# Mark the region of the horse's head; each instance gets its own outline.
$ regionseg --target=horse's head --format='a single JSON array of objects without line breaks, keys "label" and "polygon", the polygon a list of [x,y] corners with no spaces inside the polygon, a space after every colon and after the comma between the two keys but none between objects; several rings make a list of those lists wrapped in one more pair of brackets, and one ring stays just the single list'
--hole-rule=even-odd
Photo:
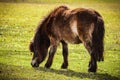
[{"label": "horse's head", "polygon": [[30,42],[29,48],[32,53],[33,51],[33,57],[31,63],[32,67],[38,67],[41,62],[43,61],[42,56],[39,51],[36,50],[34,44],[34,42]]},{"label": "horse's head", "polygon": [[39,67],[39,64],[44,61],[45,58],[47,54],[49,45],[50,45],[48,40],[47,43],[45,39],[42,40],[45,40],[41,42],[43,43],[39,44],[34,42],[30,42],[29,48],[32,53],[33,51],[33,55],[31,63],[32,67]]}]

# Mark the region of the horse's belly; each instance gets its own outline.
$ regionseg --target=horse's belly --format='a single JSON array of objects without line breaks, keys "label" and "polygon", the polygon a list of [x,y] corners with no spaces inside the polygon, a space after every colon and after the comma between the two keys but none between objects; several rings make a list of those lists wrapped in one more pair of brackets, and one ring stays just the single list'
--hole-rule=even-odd
[{"label": "horse's belly", "polygon": [[69,36],[69,38],[64,38],[63,40],[67,42],[67,43],[76,44],[82,43],[78,36],[74,37],[74,38]]}]

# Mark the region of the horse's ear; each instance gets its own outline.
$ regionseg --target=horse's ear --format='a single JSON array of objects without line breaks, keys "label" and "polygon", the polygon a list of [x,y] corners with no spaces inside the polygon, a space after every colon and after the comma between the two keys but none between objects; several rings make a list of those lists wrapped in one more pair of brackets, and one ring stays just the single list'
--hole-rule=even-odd
[{"label": "horse's ear", "polygon": [[32,53],[33,51],[34,53],[33,42],[30,42],[29,49]]}]

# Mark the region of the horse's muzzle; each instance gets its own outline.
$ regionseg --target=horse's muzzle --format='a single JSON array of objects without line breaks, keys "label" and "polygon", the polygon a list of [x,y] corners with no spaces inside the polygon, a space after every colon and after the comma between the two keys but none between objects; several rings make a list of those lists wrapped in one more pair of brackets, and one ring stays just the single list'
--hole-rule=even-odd
[{"label": "horse's muzzle", "polygon": [[39,67],[39,64],[35,63],[32,63],[31,61],[31,66],[34,67]]}]

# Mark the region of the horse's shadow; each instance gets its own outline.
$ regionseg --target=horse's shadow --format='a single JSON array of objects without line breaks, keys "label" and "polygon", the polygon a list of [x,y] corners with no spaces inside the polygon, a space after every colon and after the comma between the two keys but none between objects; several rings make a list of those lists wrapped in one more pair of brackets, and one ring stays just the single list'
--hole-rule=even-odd
[{"label": "horse's shadow", "polygon": [[34,69],[47,72],[57,73],[56,74],[64,75],[68,77],[75,77],[83,79],[84,78],[88,78],[98,80],[120,80],[120,78],[113,76],[110,75],[106,73],[102,74],[103,73],[88,73],[76,72],[72,70],[68,69],[64,70],[66,69],[63,70],[62,68],[61,70],[49,69],[41,67],[37,68]]}]

